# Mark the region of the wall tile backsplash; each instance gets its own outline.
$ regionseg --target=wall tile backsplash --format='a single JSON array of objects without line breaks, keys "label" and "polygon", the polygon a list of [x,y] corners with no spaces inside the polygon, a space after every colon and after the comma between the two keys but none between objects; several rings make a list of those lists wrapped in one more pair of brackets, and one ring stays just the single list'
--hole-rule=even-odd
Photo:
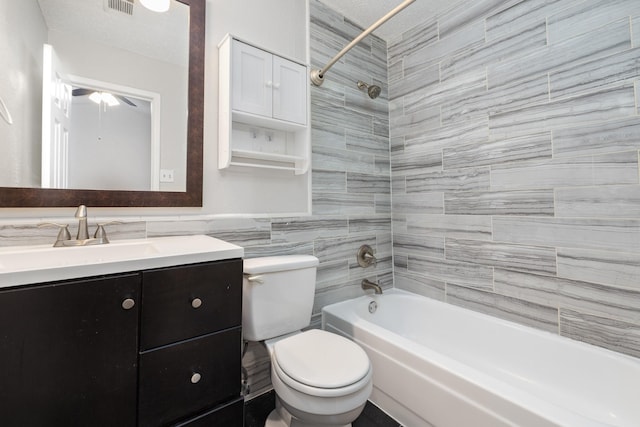
[{"label": "wall tile backsplash", "polygon": [[[638,114],[640,74],[640,2],[631,0],[555,0],[479,0],[470,7],[467,1],[407,32],[389,45],[393,241],[395,285],[458,305],[640,357],[640,192],[638,163],[640,144],[640,118]],[[422,39],[415,34],[421,26],[426,33]]]},{"label": "wall tile backsplash", "polygon": [[[638,166],[640,148],[640,2],[633,0],[480,0],[460,4],[439,17],[425,17],[424,22],[389,43],[370,35],[327,73],[322,88],[311,87],[312,143],[312,215],[303,217],[249,218],[172,217],[151,219],[129,218],[125,224],[110,225],[109,236],[114,239],[186,234],[208,234],[243,246],[247,257],[290,254],[313,254],[319,257],[314,324],[323,305],[362,295],[359,282],[364,277],[458,305],[631,355],[640,358],[640,186]],[[363,30],[316,0],[310,0],[311,67],[320,68]],[[0,222],[0,246],[53,243],[58,230],[37,228],[34,220]],[[260,345],[250,345],[244,359],[252,396],[270,388],[269,359]],[[374,246],[378,265],[365,271],[355,263],[356,250],[364,243]],[[357,79],[382,86],[382,95],[373,101],[355,87]]]}]

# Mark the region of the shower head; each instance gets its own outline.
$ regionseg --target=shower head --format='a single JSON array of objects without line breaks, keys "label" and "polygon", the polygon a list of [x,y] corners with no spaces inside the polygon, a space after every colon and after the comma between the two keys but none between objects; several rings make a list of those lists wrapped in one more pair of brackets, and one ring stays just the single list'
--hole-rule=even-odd
[{"label": "shower head", "polygon": [[357,85],[359,89],[367,92],[369,97],[373,99],[377,98],[380,94],[381,93],[381,89],[379,86],[375,85],[367,85],[369,84],[362,82],[364,81],[359,81],[358,80]]}]

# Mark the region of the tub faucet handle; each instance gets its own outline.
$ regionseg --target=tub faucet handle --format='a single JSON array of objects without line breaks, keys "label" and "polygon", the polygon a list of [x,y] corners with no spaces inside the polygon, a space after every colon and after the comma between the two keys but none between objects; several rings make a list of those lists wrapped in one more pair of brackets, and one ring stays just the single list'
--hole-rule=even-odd
[{"label": "tub faucet handle", "polygon": [[362,245],[359,249],[357,253],[357,261],[359,266],[365,268],[377,264],[377,260],[373,253],[372,247],[368,245]]}]

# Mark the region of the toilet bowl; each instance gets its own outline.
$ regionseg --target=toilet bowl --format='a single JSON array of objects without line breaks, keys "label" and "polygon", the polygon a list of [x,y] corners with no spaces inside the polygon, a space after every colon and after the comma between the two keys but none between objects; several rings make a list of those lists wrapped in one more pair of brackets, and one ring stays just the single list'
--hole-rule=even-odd
[{"label": "toilet bowl", "polygon": [[286,422],[276,423],[272,421],[266,426],[310,426],[323,425],[348,426],[361,412],[372,390],[372,372],[370,363],[366,354],[358,345],[343,337],[321,330],[311,330],[280,339],[265,342],[271,358],[271,378],[278,402],[276,410],[279,419]]},{"label": "toilet bowl", "polygon": [[315,329],[301,332],[310,323],[315,287],[315,275],[318,259],[310,256],[280,256],[244,260],[243,305],[243,327],[245,338],[251,341],[263,341],[271,358],[271,379],[276,395],[276,408],[269,416],[265,425],[269,427],[290,427],[349,426],[361,413],[372,390],[372,370],[370,362],[364,350],[351,340],[333,333]]}]

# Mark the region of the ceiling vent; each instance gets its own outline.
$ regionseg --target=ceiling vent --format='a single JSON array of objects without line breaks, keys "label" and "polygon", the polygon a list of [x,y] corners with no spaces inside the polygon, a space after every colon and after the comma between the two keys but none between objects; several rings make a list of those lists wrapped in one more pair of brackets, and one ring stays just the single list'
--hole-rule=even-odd
[{"label": "ceiling vent", "polygon": [[134,0],[105,0],[104,4],[105,6],[105,10],[110,11],[114,11],[123,13],[129,15],[133,15],[133,8]]}]

